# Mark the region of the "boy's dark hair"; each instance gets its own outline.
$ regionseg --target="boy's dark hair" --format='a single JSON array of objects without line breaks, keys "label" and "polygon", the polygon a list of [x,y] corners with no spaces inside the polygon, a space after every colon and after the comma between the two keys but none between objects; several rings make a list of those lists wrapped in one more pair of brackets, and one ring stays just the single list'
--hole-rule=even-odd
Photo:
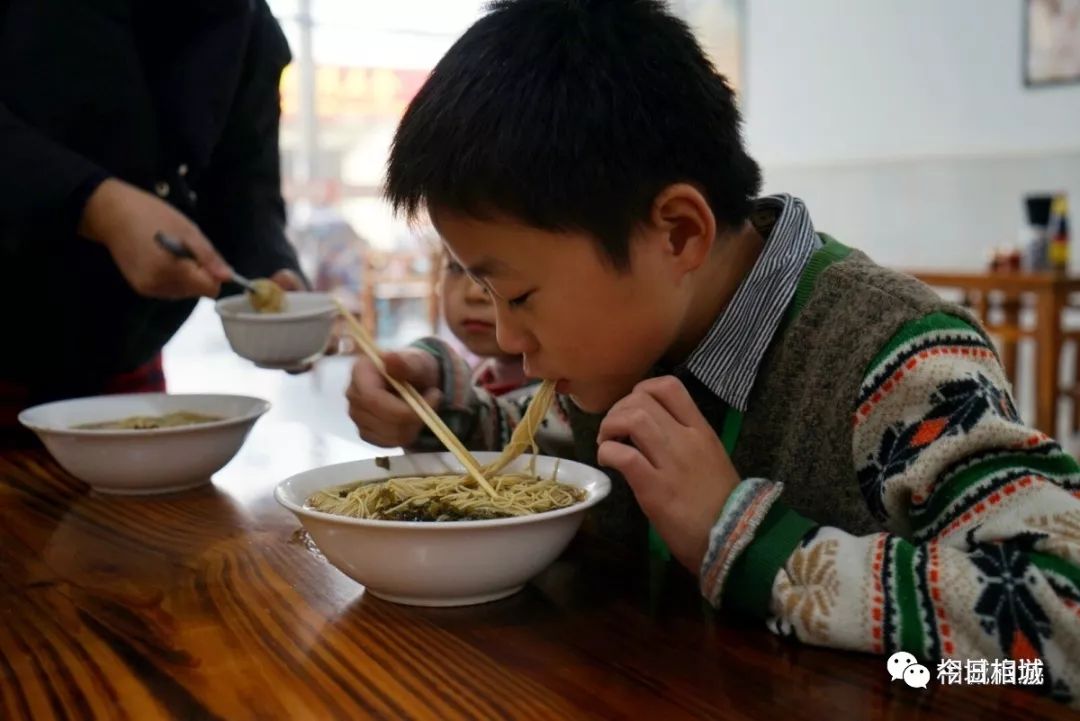
[{"label": "boy's dark hair", "polygon": [[747,218],[760,184],[760,170],[741,145],[739,115],[728,82],[715,70],[685,23],[671,15],[659,0],[498,0],[447,52],[408,107],[397,130],[389,158],[385,192],[395,209],[413,219],[423,206],[484,219],[501,213],[548,231],[582,230],[595,236],[617,268],[626,268],[631,227],[648,217],[655,195],[672,182],[691,182],[704,193],[721,227],[737,227]]}]

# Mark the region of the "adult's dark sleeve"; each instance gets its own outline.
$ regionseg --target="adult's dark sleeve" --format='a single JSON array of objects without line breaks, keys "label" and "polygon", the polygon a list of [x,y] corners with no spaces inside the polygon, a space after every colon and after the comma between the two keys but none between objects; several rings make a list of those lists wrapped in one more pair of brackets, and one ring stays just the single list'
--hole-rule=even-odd
[{"label": "adult's dark sleeve", "polygon": [[199,202],[203,230],[239,272],[249,277],[265,277],[285,267],[299,272],[298,256],[285,235],[285,209],[281,189],[279,142],[280,101],[279,86],[281,72],[291,59],[288,45],[279,25],[264,3],[259,2],[236,95],[222,136],[216,146],[201,187]]},{"label": "adult's dark sleeve", "polygon": [[94,190],[109,174],[102,168],[78,153],[70,150],[21,120],[5,104],[0,103],[0,219],[10,222],[23,222],[43,217],[60,222],[73,230],[77,225],[86,201]]}]

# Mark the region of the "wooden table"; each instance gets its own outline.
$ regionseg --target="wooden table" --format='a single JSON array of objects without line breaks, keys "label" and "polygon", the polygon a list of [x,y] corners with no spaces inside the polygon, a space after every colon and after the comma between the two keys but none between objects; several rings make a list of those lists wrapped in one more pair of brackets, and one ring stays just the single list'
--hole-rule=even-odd
[{"label": "wooden table", "polygon": [[889,682],[883,658],[814,648],[778,638],[756,625],[714,618],[705,612],[688,575],[675,576],[660,601],[650,602],[641,568],[613,550],[579,539],[569,552],[524,591],[498,603],[454,609],[415,609],[376,600],[326,562],[293,517],[275,504],[270,491],[281,476],[316,463],[340,461],[350,450],[298,430],[262,426],[212,485],[180,495],[140,498],[101,497],[67,475],[40,449],[0,451],[0,719],[66,719],[229,719],[659,719],[1066,719],[1075,713],[1019,687],[938,686],[922,691]]},{"label": "wooden table", "polygon": [[[969,293],[975,292],[985,299],[988,294],[999,293],[1007,298],[1032,297],[1035,314],[1035,327],[1028,334],[1035,342],[1035,427],[1052,436],[1056,435],[1056,415],[1062,340],[1062,313],[1070,294],[1080,292],[1080,277],[1050,272],[957,272],[907,271],[929,285],[940,288],[954,288]],[[1015,367],[1015,340],[1003,360],[1011,372]],[[1007,323],[1018,323],[1015,308],[1008,311]]]}]

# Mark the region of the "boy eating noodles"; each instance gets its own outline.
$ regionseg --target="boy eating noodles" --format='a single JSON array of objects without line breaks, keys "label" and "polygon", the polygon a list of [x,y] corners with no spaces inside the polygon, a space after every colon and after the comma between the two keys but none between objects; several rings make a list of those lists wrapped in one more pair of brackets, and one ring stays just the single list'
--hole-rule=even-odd
[{"label": "boy eating noodles", "polygon": [[[408,108],[397,131],[388,168],[387,194],[397,211],[428,214],[453,257],[492,294],[501,349],[523,356],[527,375],[556,380],[579,458],[613,469],[675,558],[699,578],[702,594],[716,607],[753,613],[777,632],[812,643],[884,654],[903,649],[935,664],[940,658],[1042,659],[1045,692],[1070,701],[1080,686],[1080,466],[1050,438],[1020,422],[992,344],[974,319],[907,276],[877,266],[866,256],[817,231],[803,202],[786,195],[756,199],[761,173],[743,148],[734,97],[684,24],[653,0],[522,0],[498,2],[447,53]],[[463,362],[448,350],[424,343],[386,357],[391,372],[437,399],[439,412],[473,419],[467,444],[500,448],[510,429],[493,434],[489,420],[518,413],[461,381]],[[364,439],[384,445],[414,445],[421,424],[365,359],[359,359],[348,391],[351,413]]]},{"label": "boy eating noodles", "polygon": [[[439,337],[427,337],[413,344],[435,356],[454,360],[454,366],[448,369],[442,381],[451,397],[470,396],[470,403],[458,404],[457,411],[447,407],[441,408],[441,416],[457,437],[468,440],[469,447],[476,449],[501,449],[531,402],[538,381],[525,375],[521,355],[505,354],[497,344],[494,303],[486,287],[468,275],[452,256],[446,254],[437,285],[440,303],[446,326],[469,352],[480,359],[475,368],[459,357],[450,345]],[[549,453],[572,455],[572,436],[565,412],[556,407],[534,437]],[[442,442],[424,426],[408,445],[412,451],[436,451],[444,449]],[[425,395],[431,404],[436,407],[443,394],[440,388],[429,388]]]}]

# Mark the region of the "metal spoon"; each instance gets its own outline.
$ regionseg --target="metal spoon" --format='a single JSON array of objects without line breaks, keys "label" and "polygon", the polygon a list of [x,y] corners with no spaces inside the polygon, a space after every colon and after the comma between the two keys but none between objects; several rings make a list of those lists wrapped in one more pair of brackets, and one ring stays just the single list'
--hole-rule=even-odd
[{"label": "metal spoon", "polygon": [[[177,258],[185,259],[196,260],[194,254],[178,239],[172,237],[158,230],[154,236],[155,241],[162,247]],[[232,272],[232,281],[252,293],[258,293],[257,288],[253,282],[240,274],[234,270]]]}]

